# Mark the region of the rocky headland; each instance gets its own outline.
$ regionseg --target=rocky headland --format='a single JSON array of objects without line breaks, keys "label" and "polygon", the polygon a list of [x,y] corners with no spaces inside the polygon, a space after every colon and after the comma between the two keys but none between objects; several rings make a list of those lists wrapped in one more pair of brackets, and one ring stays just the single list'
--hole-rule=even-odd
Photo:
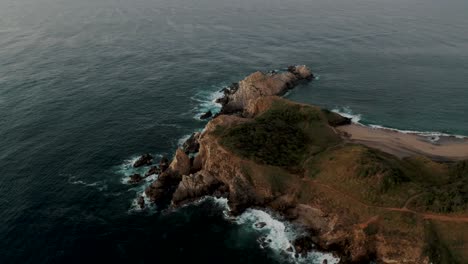
[{"label": "rocky headland", "polygon": [[[165,160],[164,168],[150,167],[153,171],[161,174],[144,192],[151,202],[163,206],[178,207],[206,196],[227,197],[232,214],[237,215],[252,207],[267,208],[279,213],[286,219],[305,228],[309,234],[292,242],[294,248],[286,249],[302,256],[314,248],[335,253],[343,263],[368,263],[373,260],[379,263],[467,263],[468,253],[464,249],[468,242],[468,163],[462,155],[453,160],[449,157],[442,163],[421,152],[413,151],[405,155],[398,155],[398,150],[389,151],[353,138],[350,119],[318,107],[292,102],[279,97],[300,83],[312,80],[314,74],[305,66],[294,66],[283,72],[254,73],[224,91],[224,96],[217,101],[223,106],[219,114],[207,113],[204,118],[212,118],[202,132],[193,134],[181,148],[177,149],[171,162]],[[152,157],[146,155],[135,165],[152,164]],[[144,199],[139,199],[140,206],[145,207]],[[136,181],[144,176],[135,176]]]}]

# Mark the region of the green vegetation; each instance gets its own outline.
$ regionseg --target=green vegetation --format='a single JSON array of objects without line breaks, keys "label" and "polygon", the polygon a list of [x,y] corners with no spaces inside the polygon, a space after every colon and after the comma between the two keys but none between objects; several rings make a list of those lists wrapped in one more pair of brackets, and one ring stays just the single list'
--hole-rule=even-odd
[{"label": "green vegetation", "polygon": [[443,264],[455,264],[460,262],[456,260],[451,251],[439,236],[438,232],[431,222],[427,221],[425,225],[425,243],[426,241],[425,253],[430,259],[432,263]]},{"label": "green vegetation", "polygon": [[290,167],[299,166],[309,154],[313,154],[321,151],[331,144],[339,141],[339,138],[327,124],[327,119],[319,109],[309,106],[304,106],[283,102],[275,102],[269,110],[258,117],[252,122],[242,124],[227,130],[217,129],[216,133],[221,136],[221,144],[228,148],[239,155],[257,162],[263,164],[285,167]]},{"label": "green vegetation", "polygon": [[445,181],[438,185],[430,186],[427,191],[421,198],[417,200],[417,204],[425,210],[440,213],[467,212],[468,210],[468,161],[462,161],[449,165],[447,176],[449,176]]},{"label": "green vegetation", "polygon": [[364,178],[371,177],[377,177],[377,181],[376,185],[379,192],[385,192],[404,182],[408,182],[409,180],[408,175],[407,177],[403,171],[404,169],[402,166],[401,161],[392,156],[373,149],[367,149],[360,158],[359,161],[359,176]]},{"label": "green vegetation", "polygon": [[[400,159],[392,155],[360,145],[350,144],[343,144],[340,138],[329,125],[342,122],[342,117],[335,113],[315,107],[293,103],[286,100],[274,101],[270,109],[254,119],[253,121],[234,126],[230,128],[218,127],[214,133],[220,137],[220,143],[238,155],[260,164],[282,167],[295,174],[305,174],[311,178],[319,180],[368,203],[378,206],[402,207],[411,197],[416,196],[409,205],[414,209],[439,213],[468,212],[468,162],[464,161],[451,164],[435,162],[423,157],[415,157]],[[269,176],[270,185],[275,186],[275,190],[284,185],[285,178],[273,174]],[[247,173],[251,179],[253,174]]]},{"label": "green vegetation", "polygon": [[298,203],[309,204],[319,204],[327,208],[345,211],[348,219],[343,220],[353,224],[365,222],[370,218],[378,216],[384,224],[372,224],[365,227],[364,232],[369,236],[380,234],[393,243],[397,243],[401,237],[410,238],[421,246],[425,244],[425,252],[431,259],[432,263],[461,263],[468,258],[468,251],[464,250],[468,244],[468,226],[464,223],[443,222],[436,219],[424,220],[423,213],[438,213],[459,215],[468,213],[468,161],[445,163],[436,162],[424,157],[400,158],[362,145],[343,142],[331,126],[345,122],[342,117],[334,113],[314,107],[292,103],[285,100],[276,100],[268,110],[251,121],[229,127],[217,127],[214,132],[223,146],[244,159],[245,167],[241,171],[248,181],[260,191],[275,194],[294,194]]}]

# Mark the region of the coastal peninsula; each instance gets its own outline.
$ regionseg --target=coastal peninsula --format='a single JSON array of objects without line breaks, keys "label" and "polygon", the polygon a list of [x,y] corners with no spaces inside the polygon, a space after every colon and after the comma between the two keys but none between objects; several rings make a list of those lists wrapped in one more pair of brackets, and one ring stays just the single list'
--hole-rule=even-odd
[{"label": "coastal peninsula", "polygon": [[[308,234],[291,242],[292,247],[284,250],[298,257],[314,249],[332,252],[344,263],[426,263],[466,263],[468,259],[468,145],[467,139],[445,138],[435,143],[421,136],[352,124],[350,119],[333,112],[315,106],[297,103],[279,97],[300,83],[312,80],[314,74],[305,66],[293,66],[282,72],[254,73],[223,91],[225,96],[217,100],[223,107],[207,124],[203,131],[194,133],[181,148],[177,149],[171,163],[158,170],[160,177],[146,189],[145,194],[149,201],[160,206],[178,207],[206,196],[226,197],[233,215],[239,215],[248,208],[267,208],[280,214],[286,219],[305,228]],[[144,207],[147,202],[141,197],[140,206]]]}]

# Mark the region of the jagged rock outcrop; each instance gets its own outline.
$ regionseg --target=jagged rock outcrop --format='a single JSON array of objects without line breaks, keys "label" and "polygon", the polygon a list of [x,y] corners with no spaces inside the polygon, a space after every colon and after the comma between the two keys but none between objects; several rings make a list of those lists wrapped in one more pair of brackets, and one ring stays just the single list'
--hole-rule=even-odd
[{"label": "jagged rock outcrop", "polygon": [[169,170],[173,173],[181,175],[187,175],[190,171],[190,159],[185,152],[181,149],[177,149],[176,153],[168,169]]},{"label": "jagged rock outcrop", "polygon": [[137,159],[133,165],[133,167],[137,168],[139,167],[151,165],[153,161],[153,156],[150,154],[145,154],[143,155]]},{"label": "jagged rock outcrop", "polygon": [[164,204],[171,200],[174,192],[182,178],[183,175],[187,175],[190,171],[191,164],[190,159],[185,152],[181,149],[177,149],[176,153],[171,163],[167,169],[162,172],[157,181],[153,182],[145,191],[146,195],[150,198],[150,200],[159,204]]},{"label": "jagged rock outcrop", "polygon": [[225,185],[210,174],[199,172],[195,174],[183,176],[181,181],[178,186],[172,198],[172,203],[175,205],[179,205],[186,202],[192,201],[193,199],[197,199],[206,195],[211,195],[220,196],[226,192]]},{"label": "jagged rock outcrop", "polygon": [[162,172],[166,171],[169,167],[169,159],[166,157],[162,157],[159,164],[159,168],[161,172]]},{"label": "jagged rock outcrop", "polygon": [[303,66],[290,66],[286,72],[269,72],[271,73],[256,72],[250,75],[236,85],[233,85],[224,91],[224,97],[216,101],[222,104],[221,114],[229,114],[241,112],[248,105],[250,101],[262,97],[276,95],[282,95],[297,85],[298,82],[302,80],[311,80],[313,75],[308,67],[301,65]]},{"label": "jagged rock outcrop", "polygon": [[199,143],[198,141],[201,134],[200,132],[195,132],[184,142],[182,147],[186,154],[193,154],[198,152],[199,148]]},{"label": "jagged rock outcrop", "polygon": [[147,177],[151,175],[158,174],[162,173],[161,172],[161,169],[156,166],[152,166],[145,174],[145,177]]},{"label": "jagged rock outcrop", "polygon": [[129,181],[127,181],[131,184],[136,184],[143,180],[145,178],[140,174],[133,174],[132,176],[131,174]]}]

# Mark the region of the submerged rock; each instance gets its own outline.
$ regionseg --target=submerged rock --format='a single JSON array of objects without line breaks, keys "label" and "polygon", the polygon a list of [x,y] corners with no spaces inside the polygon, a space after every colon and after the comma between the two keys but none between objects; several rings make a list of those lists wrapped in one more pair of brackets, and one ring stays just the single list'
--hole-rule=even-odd
[{"label": "submerged rock", "polygon": [[150,154],[143,154],[133,165],[133,167],[137,168],[139,167],[151,165],[153,161],[153,156]]},{"label": "submerged rock", "polygon": [[140,209],[144,209],[145,207],[145,201],[143,196],[139,196],[137,200],[137,203],[140,208]]}]

